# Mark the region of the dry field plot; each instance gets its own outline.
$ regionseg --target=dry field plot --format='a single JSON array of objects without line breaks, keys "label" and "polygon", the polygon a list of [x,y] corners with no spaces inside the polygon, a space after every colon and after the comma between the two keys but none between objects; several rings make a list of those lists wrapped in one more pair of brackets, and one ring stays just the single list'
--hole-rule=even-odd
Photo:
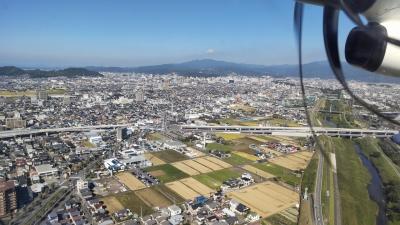
[{"label": "dry field plot", "polygon": [[300,153],[296,153],[285,156],[283,156],[276,158],[272,161],[271,162],[278,165],[285,167],[292,170],[302,170],[306,168],[311,158],[313,153],[309,152],[298,152]]},{"label": "dry field plot", "polygon": [[271,215],[279,212],[288,208],[292,207],[299,202],[299,195],[295,192],[288,189],[277,184],[268,181],[263,183],[262,183],[229,193],[228,196],[244,204],[257,213],[263,217],[267,217]]},{"label": "dry field plot", "polygon": [[132,190],[136,190],[144,188],[146,188],[146,186],[138,179],[135,176],[128,172],[123,172],[117,174],[118,179],[130,189]]},{"label": "dry field plot", "polygon": [[223,169],[223,167],[219,165],[209,161],[207,159],[203,158],[198,158],[193,160],[213,170],[218,170]]},{"label": "dry field plot", "polygon": [[209,156],[205,156],[207,157],[203,157],[209,161],[219,165],[224,168],[228,168],[232,166],[231,165],[221,160],[214,157]]},{"label": "dry field plot", "polygon": [[151,188],[147,188],[135,192],[136,195],[144,202],[149,206],[152,207],[166,207],[172,204],[170,200],[169,200],[163,195],[159,192]]},{"label": "dry field plot", "polygon": [[185,164],[181,161],[181,162],[172,163],[173,166],[182,171],[186,173],[187,174],[191,175],[191,176],[200,174],[200,172]]},{"label": "dry field plot", "polygon": [[190,188],[184,184],[179,181],[175,181],[173,182],[164,184],[173,191],[177,193],[185,199],[190,200],[200,195],[200,194]]},{"label": "dry field plot", "polygon": [[193,160],[187,160],[182,162],[187,165],[188,166],[189,166],[198,171],[201,173],[206,173],[211,172],[213,171],[209,168],[200,164]]},{"label": "dry field plot", "polygon": [[105,204],[107,206],[107,210],[111,213],[112,213],[116,212],[125,208],[116,198],[112,196],[108,196],[108,197],[101,198],[101,199]]},{"label": "dry field plot", "polygon": [[201,195],[207,196],[211,193],[215,191],[214,190],[205,185],[198,181],[191,177],[165,184],[167,187],[174,191],[185,199],[189,200]]},{"label": "dry field plot", "polygon": [[214,190],[205,185],[198,181],[193,178],[186,178],[179,181],[181,182],[195,191],[202,195],[207,196],[211,193],[215,191]]},{"label": "dry field plot", "polygon": [[166,163],[162,160],[154,156],[150,153],[146,153],[144,154],[146,159],[150,160],[154,166],[165,164]]},{"label": "dry field plot", "polygon": [[257,161],[259,158],[257,156],[253,155],[243,152],[242,152],[236,151],[238,152],[234,152],[232,153],[240,156],[246,159],[253,161]]},{"label": "dry field plot", "polygon": [[245,165],[244,167],[243,165],[243,169],[244,169],[250,172],[260,176],[268,179],[269,178],[275,177],[275,176],[271,174],[259,169],[249,165]]},{"label": "dry field plot", "polygon": [[216,158],[208,156],[204,157],[198,158],[196,158],[192,160],[186,160],[173,163],[172,164],[173,166],[182,171],[192,176],[204,173],[206,173],[231,167],[231,165],[220,160]]}]

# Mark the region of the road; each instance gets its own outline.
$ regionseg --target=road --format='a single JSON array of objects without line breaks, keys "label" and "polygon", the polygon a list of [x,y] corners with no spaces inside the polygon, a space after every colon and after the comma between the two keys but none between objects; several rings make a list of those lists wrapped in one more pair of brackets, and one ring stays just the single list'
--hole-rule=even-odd
[{"label": "road", "polygon": [[77,132],[88,131],[96,129],[107,129],[114,128],[131,126],[131,124],[110,124],[108,125],[101,125],[87,126],[69,127],[59,128],[37,129],[16,129],[5,131],[1,131],[0,134],[0,139],[3,138],[8,138],[18,136],[30,135],[37,134],[49,133],[70,132]]},{"label": "road", "polygon": [[[311,136],[311,132],[310,127],[285,127],[263,126],[211,126],[207,125],[203,126],[191,125],[182,125],[181,129],[185,131],[212,132],[223,132],[238,133],[261,134],[275,135],[292,136]],[[400,132],[397,130],[382,130],[360,129],[338,128],[314,127],[315,134],[318,135],[334,136],[341,137],[361,137],[371,135],[377,137],[391,137]]]},{"label": "road", "polygon": [[314,197],[314,220],[316,225],[324,225],[322,209],[321,194],[322,189],[323,171],[324,158],[323,154],[319,154],[319,158],[317,171],[316,182]]}]

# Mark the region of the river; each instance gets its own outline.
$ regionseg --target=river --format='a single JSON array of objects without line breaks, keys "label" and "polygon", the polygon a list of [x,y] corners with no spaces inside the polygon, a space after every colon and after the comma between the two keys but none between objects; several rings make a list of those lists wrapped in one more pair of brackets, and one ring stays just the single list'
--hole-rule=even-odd
[{"label": "river", "polygon": [[368,186],[368,191],[371,199],[377,203],[379,211],[376,220],[376,224],[379,225],[386,225],[387,223],[387,218],[385,213],[386,209],[385,198],[382,180],[381,179],[377,170],[370,160],[368,158],[362,151],[361,147],[360,146],[356,144],[355,147],[356,151],[361,159],[363,164],[368,170],[368,171],[372,178],[370,183]]}]

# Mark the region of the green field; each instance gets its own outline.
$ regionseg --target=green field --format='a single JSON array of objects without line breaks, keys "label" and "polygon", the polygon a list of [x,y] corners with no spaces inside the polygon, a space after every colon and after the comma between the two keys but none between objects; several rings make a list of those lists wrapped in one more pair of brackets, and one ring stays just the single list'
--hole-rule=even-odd
[{"label": "green field", "polygon": [[223,182],[231,178],[236,178],[240,176],[241,175],[239,172],[235,171],[232,169],[224,169],[222,170],[215,171],[208,173],[202,174],[194,176],[194,178],[213,189],[217,189],[221,186]]},{"label": "green field", "polygon": [[173,150],[163,150],[165,151],[153,152],[152,151],[152,155],[162,160],[167,163],[171,163],[173,162],[180,161],[184,160],[189,159],[188,157],[184,155]]},{"label": "green field", "polygon": [[152,208],[146,205],[139,197],[134,194],[134,192],[128,191],[130,192],[126,192],[119,194],[113,196],[125,207],[129,209],[140,216],[141,214],[141,212],[143,216],[148,215],[153,213],[153,212]]},{"label": "green field", "polygon": [[342,224],[363,225],[374,225],[376,222],[377,205],[369,198],[369,194],[367,188],[371,178],[367,170],[362,163],[354,148],[354,144],[351,140],[338,138],[332,138],[333,144],[335,148],[337,164],[337,172],[341,203],[342,219]]},{"label": "green field", "polygon": [[189,175],[185,173],[180,170],[169,164],[162,164],[164,165],[155,166],[146,168],[145,170],[149,172],[152,171],[159,171],[157,170],[163,171],[164,174],[159,176],[155,176],[162,182],[165,183],[173,181],[187,177],[189,177]]},{"label": "green field", "polygon": [[216,150],[226,152],[230,152],[232,151],[232,147],[231,145],[216,143],[209,143],[206,145],[206,149],[209,150]]},{"label": "green field", "polygon": [[308,189],[308,193],[312,193],[314,190],[315,186],[316,176],[318,164],[318,158],[319,158],[318,154],[314,154],[314,155],[309,164],[305,170],[302,179],[302,192],[304,192],[306,186]]},{"label": "green field", "polygon": [[223,159],[223,161],[224,161],[234,166],[239,165],[250,164],[254,162],[252,161],[247,159],[240,156],[236,154],[231,154],[231,157]]},{"label": "green field", "polygon": [[273,215],[268,217],[261,221],[263,222],[260,222],[264,225],[296,225],[297,223],[292,221],[288,219],[284,216],[280,214],[275,214]]},{"label": "green field", "polygon": [[286,168],[270,163],[254,163],[256,164],[252,164],[252,166],[272,174],[276,176],[279,179],[288,184],[293,186],[297,186],[300,185],[301,181],[301,177],[299,177],[292,171]]},{"label": "green field", "polygon": [[185,201],[185,199],[181,197],[181,196],[176,193],[172,191],[167,187],[164,185],[163,184],[159,185],[153,186],[154,189],[161,193],[169,199],[176,204],[184,203]]},{"label": "green field", "polygon": [[386,204],[387,208],[386,211],[389,221],[390,225],[400,225],[400,214],[397,206],[400,201],[400,176],[396,173],[398,168],[392,163],[390,159],[385,156],[382,150],[378,144],[379,140],[372,138],[368,137],[368,138],[357,139],[356,141],[360,146],[364,153],[372,162],[377,169],[382,180],[385,192],[386,192]]}]

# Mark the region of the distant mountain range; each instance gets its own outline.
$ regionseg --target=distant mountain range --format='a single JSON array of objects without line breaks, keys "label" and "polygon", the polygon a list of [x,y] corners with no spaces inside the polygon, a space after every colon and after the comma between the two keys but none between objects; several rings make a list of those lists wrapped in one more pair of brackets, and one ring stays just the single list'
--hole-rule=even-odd
[{"label": "distant mountain range", "polygon": [[31,70],[25,70],[17,67],[11,66],[6,66],[4,67],[0,67],[0,77],[3,76],[25,77],[36,78],[56,77],[60,77],[60,76],[73,78],[74,77],[83,77],[81,76],[90,77],[99,77],[104,76],[98,72],[89,70],[84,68],[68,68],[60,70],[41,70],[37,69]]},{"label": "distant mountain range", "polygon": [[[249,64],[234,63],[209,59],[204,59],[200,60],[195,60],[182,63],[157,65],[136,67],[103,67],[91,66],[83,68],[69,68],[58,70],[50,70],[28,69],[26,70],[10,66],[0,67],[0,76],[28,76],[33,78],[42,77],[56,77],[60,76],[71,77],[79,77],[83,76],[94,77],[104,76],[100,72],[113,72],[128,73],[132,72],[154,74],[161,74],[176,73],[183,76],[202,76],[206,77],[213,76],[222,76],[232,74],[236,74],[250,76],[255,76],[268,75],[275,78],[298,77],[298,65],[279,65],[269,66]],[[400,78],[380,75],[359,69],[343,62],[343,69],[346,76],[347,80],[353,80],[371,83],[400,83]],[[309,78],[335,79],[327,61],[324,61],[303,64],[304,77]]]},{"label": "distant mountain range", "polygon": [[[166,64],[149,66],[133,67],[86,67],[87,69],[102,72],[134,72],[158,74],[176,73],[185,76],[218,76],[231,74],[233,73],[252,76],[267,75],[278,78],[291,77],[298,77],[298,65],[279,65],[269,66],[249,64],[234,63],[209,59],[204,59],[200,60],[195,60],[187,62],[175,64]],[[354,80],[372,83],[400,83],[400,78],[379,75],[366,71],[360,69],[347,64],[348,63],[343,63],[344,72],[348,80]],[[329,66],[328,62],[324,61],[315,62],[303,64],[304,77],[309,78],[334,79],[334,77]]]}]

